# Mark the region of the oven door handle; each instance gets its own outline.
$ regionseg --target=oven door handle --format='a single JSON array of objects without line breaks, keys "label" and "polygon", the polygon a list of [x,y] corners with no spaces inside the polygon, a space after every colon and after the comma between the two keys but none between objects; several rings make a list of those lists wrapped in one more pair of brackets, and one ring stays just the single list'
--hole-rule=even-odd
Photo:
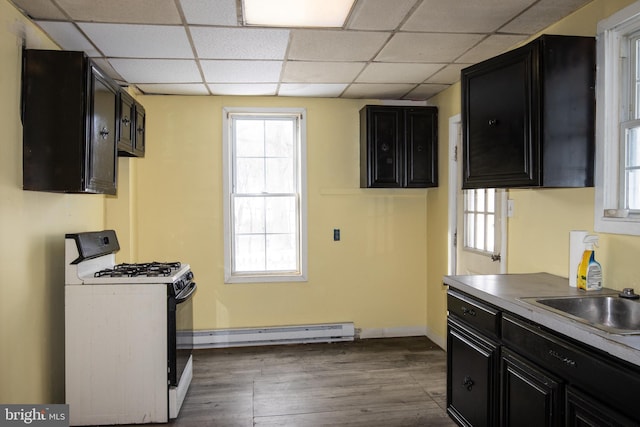
[{"label": "oven door handle", "polygon": [[197,288],[197,286],[196,282],[191,282],[188,287],[182,290],[179,295],[176,296],[176,304],[179,304],[184,302],[191,298],[192,296],[195,292]]}]

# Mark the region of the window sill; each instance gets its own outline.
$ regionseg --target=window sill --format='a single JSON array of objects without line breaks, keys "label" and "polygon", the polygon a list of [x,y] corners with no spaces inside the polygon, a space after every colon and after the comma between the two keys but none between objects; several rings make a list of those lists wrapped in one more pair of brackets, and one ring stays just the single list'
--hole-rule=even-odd
[{"label": "window sill", "polygon": [[595,221],[594,228],[596,232],[630,235],[640,235],[640,218],[636,216],[632,216],[625,218],[600,217],[596,216]]},{"label": "window sill", "polygon": [[228,277],[225,277],[225,284],[248,283],[277,283],[300,282],[308,282],[306,275],[300,274],[292,274],[290,275],[240,275]]}]

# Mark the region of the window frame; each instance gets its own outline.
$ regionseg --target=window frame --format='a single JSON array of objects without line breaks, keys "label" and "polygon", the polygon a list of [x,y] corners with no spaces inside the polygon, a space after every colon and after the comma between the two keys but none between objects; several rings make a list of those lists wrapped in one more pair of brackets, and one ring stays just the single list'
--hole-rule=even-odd
[{"label": "window frame", "polygon": [[[224,234],[224,283],[258,283],[281,282],[306,282],[308,278],[307,212],[307,183],[306,172],[307,168],[306,141],[306,108],[271,108],[249,107],[224,107],[222,111],[223,135],[223,166],[223,212]],[[298,116],[299,140],[297,150],[297,166],[299,193],[299,213],[298,237],[299,253],[299,270],[291,273],[273,272],[234,273],[232,268],[233,238],[232,223],[233,207],[231,199],[233,188],[233,148],[232,115],[265,116]]]},{"label": "window frame", "polygon": [[[479,188],[477,189],[466,189],[462,190],[463,196],[463,250],[490,256],[495,254],[496,242],[495,243],[497,210],[499,209],[498,202],[499,199],[497,190],[493,188]],[[483,219],[482,224],[483,248],[479,248],[475,244],[477,240],[477,232],[480,227],[478,221],[480,215]],[[469,234],[469,220],[470,216],[474,220],[472,241],[474,241],[474,246],[468,246]],[[478,209],[478,192],[483,192],[483,209]],[[467,195],[473,191],[474,207],[468,207],[468,199]],[[489,201],[488,192],[492,192],[493,205],[489,209]],[[493,227],[489,231],[488,222],[489,217],[493,217]],[[489,242],[492,242],[491,248],[487,247]]]},{"label": "window frame", "polygon": [[594,227],[594,231],[619,234],[640,235],[640,215],[625,212],[620,204],[622,179],[621,138],[623,121],[627,121],[625,111],[629,106],[630,100],[623,94],[628,93],[629,84],[623,62],[626,40],[640,29],[640,1],[630,5],[598,23],[597,34],[596,133]]}]

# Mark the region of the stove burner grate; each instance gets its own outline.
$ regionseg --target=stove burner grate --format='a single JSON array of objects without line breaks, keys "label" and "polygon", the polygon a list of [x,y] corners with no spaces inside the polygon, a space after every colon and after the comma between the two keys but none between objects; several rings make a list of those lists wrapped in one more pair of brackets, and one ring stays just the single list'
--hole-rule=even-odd
[{"label": "stove burner grate", "polygon": [[132,277],[143,276],[148,277],[163,276],[161,277],[171,276],[173,272],[181,267],[181,262],[155,262],[135,264],[125,263],[117,264],[112,268],[104,269],[94,273],[94,277]]}]

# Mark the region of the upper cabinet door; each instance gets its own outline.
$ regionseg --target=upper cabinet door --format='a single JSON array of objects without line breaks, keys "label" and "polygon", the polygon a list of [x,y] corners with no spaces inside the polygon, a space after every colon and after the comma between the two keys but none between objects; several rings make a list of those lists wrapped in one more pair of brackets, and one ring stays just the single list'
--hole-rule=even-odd
[{"label": "upper cabinet door", "polygon": [[364,180],[365,187],[378,187],[397,188],[402,187],[402,171],[401,167],[403,143],[402,139],[403,125],[403,110],[385,107],[367,107],[361,111],[361,133],[361,152],[361,156],[365,155],[365,164],[361,166],[361,176]]},{"label": "upper cabinet door", "polygon": [[415,108],[407,109],[405,113],[405,149],[406,153],[405,172],[405,183],[406,187],[436,187],[438,184],[437,152],[437,123],[438,119],[437,108],[433,107],[428,107],[424,108]]},{"label": "upper cabinet door", "polygon": [[584,187],[593,185],[594,121],[595,101],[595,39],[590,37],[544,35],[527,45],[462,70],[463,188],[562,187]]},{"label": "upper cabinet door", "polygon": [[146,115],[144,107],[140,104],[136,102],[135,105],[136,116],[135,123],[135,135],[134,154],[138,157],[144,157],[145,153],[146,145]]},{"label": "upper cabinet door", "polygon": [[92,65],[91,70],[91,85],[90,98],[92,105],[90,140],[88,155],[87,181],[89,189],[110,194],[115,192],[117,175],[116,150],[116,133],[117,89],[112,85]]},{"label": "upper cabinet door", "polygon": [[133,154],[135,137],[135,117],[134,98],[122,89],[119,94],[119,114],[118,125],[119,129],[118,136],[118,155],[128,156]]},{"label": "upper cabinet door", "polygon": [[524,49],[493,61],[489,61],[464,73],[463,116],[464,124],[463,145],[464,157],[463,168],[465,188],[500,183],[501,186],[538,186],[537,159],[537,145],[533,134],[532,121],[533,86],[532,75],[532,49]]}]

